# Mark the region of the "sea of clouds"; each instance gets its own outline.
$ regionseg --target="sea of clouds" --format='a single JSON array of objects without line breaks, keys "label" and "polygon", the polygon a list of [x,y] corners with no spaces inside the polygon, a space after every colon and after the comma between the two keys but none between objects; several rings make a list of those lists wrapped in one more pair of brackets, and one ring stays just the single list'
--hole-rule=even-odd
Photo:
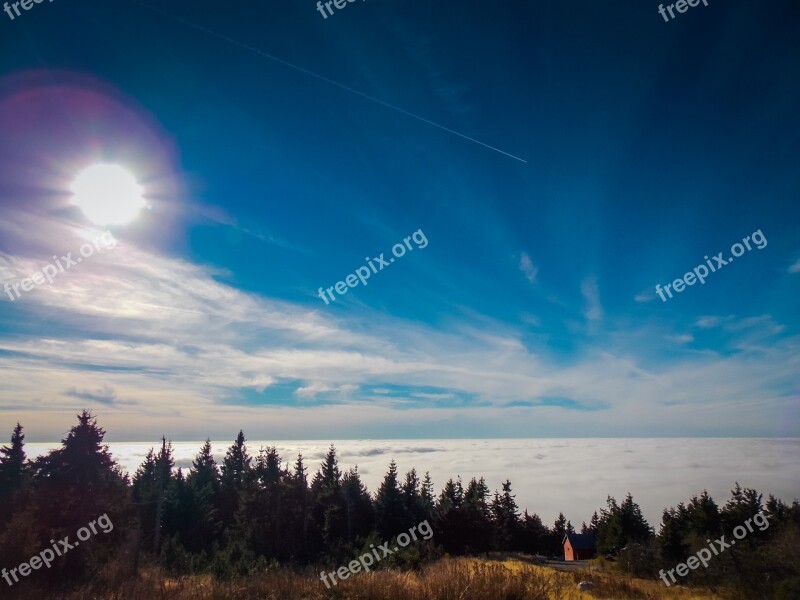
[{"label": "sea of clouds", "polygon": [[[502,439],[480,440],[346,440],[334,442],[342,472],[357,465],[363,481],[374,494],[394,458],[402,477],[413,466],[421,477],[429,470],[438,494],[448,478],[461,476],[465,484],[472,477],[484,477],[491,490],[499,489],[504,480],[510,478],[519,508],[538,513],[547,524],[552,524],[560,510],[577,527],[605,504],[608,494],[620,499],[630,492],[641,506],[646,517],[657,531],[663,509],[688,499],[706,489],[719,504],[725,504],[735,483],[755,488],[766,495],[771,493],[787,502],[800,497],[800,439],[702,438],[639,438],[635,439]],[[250,453],[255,456],[262,446],[275,445],[287,466],[292,467],[298,453],[302,453],[311,478],[328,451],[331,442],[313,441],[246,442]],[[150,447],[159,447],[160,443],[109,443],[112,454],[129,473],[133,474]],[[187,471],[203,442],[174,442],[175,465]],[[57,445],[32,443],[25,446],[30,457],[38,456]],[[220,463],[230,441],[211,443],[215,456]]]}]

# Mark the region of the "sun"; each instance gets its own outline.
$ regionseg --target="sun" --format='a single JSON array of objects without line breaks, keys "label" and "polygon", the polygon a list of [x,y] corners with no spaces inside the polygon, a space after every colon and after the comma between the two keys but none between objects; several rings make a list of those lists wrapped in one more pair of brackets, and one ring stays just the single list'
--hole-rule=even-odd
[{"label": "sun", "polygon": [[73,196],[70,202],[81,208],[86,217],[96,225],[122,225],[134,220],[146,203],[142,196],[143,190],[133,175],[119,165],[109,164],[95,164],[82,171],[77,177],[72,185]]}]

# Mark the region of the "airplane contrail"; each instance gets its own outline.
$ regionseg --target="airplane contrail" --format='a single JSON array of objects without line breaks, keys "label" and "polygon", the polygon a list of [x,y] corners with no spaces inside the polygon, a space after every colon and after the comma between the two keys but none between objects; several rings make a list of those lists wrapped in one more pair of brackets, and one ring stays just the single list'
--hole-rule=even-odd
[{"label": "airplane contrail", "polygon": [[138,1],[132,0],[136,4],[209,34],[235,45],[313,77],[345,90],[359,96],[408,116],[475,143],[526,164],[527,161],[514,155],[430,120],[360,91],[289,62],[200,25]]}]

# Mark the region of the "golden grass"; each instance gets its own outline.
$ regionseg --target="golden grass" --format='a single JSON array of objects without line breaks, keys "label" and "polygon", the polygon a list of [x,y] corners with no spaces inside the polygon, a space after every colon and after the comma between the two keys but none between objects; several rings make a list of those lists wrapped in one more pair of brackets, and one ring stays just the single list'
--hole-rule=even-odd
[{"label": "golden grass", "polygon": [[[685,588],[667,588],[659,582],[635,579],[609,571],[562,572],[513,559],[491,560],[460,558],[444,558],[418,571],[387,570],[355,575],[328,590],[316,574],[280,568],[232,582],[219,582],[208,576],[194,576],[175,578],[162,577],[156,570],[145,570],[137,579],[126,581],[121,585],[101,582],[120,581],[119,573],[101,573],[93,586],[66,595],[44,595],[38,590],[19,588],[18,600],[51,598],[55,600],[585,600],[603,598],[610,600],[716,600],[715,596],[704,595]],[[596,586],[591,593],[579,592],[576,584],[582,580],[592,581]]]}]

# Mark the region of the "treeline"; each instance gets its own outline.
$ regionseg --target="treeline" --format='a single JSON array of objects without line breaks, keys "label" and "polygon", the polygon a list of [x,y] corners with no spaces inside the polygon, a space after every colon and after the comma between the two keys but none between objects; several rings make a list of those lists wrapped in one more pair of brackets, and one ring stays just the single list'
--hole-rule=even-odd
[{"label": "treeline", "polygon": [[[472,555],[495,551],[517,551],[563,558],[563,536],[576,531],[562,513],[551,527],[534,514],[519,510],[509,481],[492,494],[483,478],[448,480],[437,495],[428,472],[422,477],[413,469],[402,477],[393,461],[374,496],[366,489],[356,468],[341,472],[333,445],[312,477],[301,455],[287,465],[274,447],[262,448],[256,456],[249,456],[242,431],[217,465],[208,440],[200,449],[187,473],[175,468],[171,444],[164,439],[160,448],[151,450],[132,477],[122,472],[103,442],[105,433],[90,413],[84,410],[57,450],[31,461],[25,456],[22,426],[14,428],[10,445],[0,449],[0,566],[14,567],[51,544],[47,542],[70,534],[106,512],[116,527],[109,535],[98,535],[57,561],[49,571],[36,573],[39,583],[57,585],[109,575],[111,564],[127,566],[113,571],[115,577],[132,577],[142,562],[156,563],[173,574],[210,573],[219,578],[241,577],[279,563],[299,567],[312,564],[339,565],[426,520],[434,530],[433,540],[415,543],[388,558],[384,565],[416,566],[443,554]],[[762,511],[769,517],[770,528],[749,534],[739,545],[715,557],[707,569],[692,571],[688,580],[705,585],[733,584],[760,594],[800,575],[796,558],[800,549],[800,503],[785,504],[771,495],[764,504],[760,493],[737,484],[729,501],[721,507],[705,493],[664,512],[657,536],[630,494],[619,503],[609,496],[606,506],[581,525],[580,533],[594,535],[600,555],[637,575],[650,577],[683,561],[712,539],[731,534],[733,528]]]}]

